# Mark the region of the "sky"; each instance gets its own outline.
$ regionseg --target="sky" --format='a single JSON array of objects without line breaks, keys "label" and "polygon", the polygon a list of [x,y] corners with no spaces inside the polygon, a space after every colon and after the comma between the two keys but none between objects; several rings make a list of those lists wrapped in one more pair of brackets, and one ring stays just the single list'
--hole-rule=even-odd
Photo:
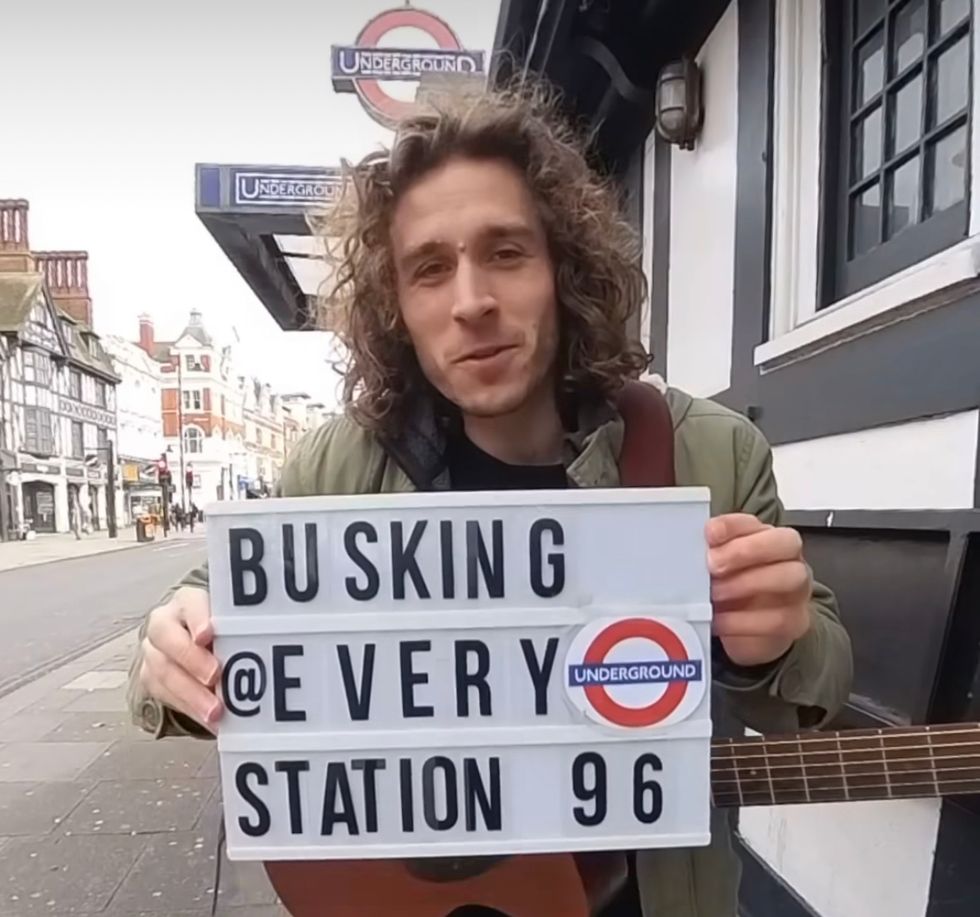
[{"label": "sky", "polygon": [[[351,44],[369,19],[383,10],[404,5],[398,0],[173,0],[161,5],[125,0],[0,0],[0,77],[4,82],[0,146],[0,198],[27,198],[30,203],[30,241],[33,249],[87,249],[96,331],[136,339],[140,312],[153,316],[158,339],[172,339],[181,331],[192,308],[200,309],[213,338],[235,346],[241,372],[262,377],[283,392],[301,390],[332,402],[338,379],[325,360],[335,351],[327,334],[280,331],[194,214],[194,163],[199,162],[331,166],[343,158],[356,159],[386,143],[391,134],[368,117],[353,94],[335,93],[330,78],[330,45]],[[412,4],[446,19],[467,49],[491,51],[499,0],[417,0]],[[387,35],[383,45],[421,47],[435,45],[419,33],[400,29]],[[385,84],[393,94],[410,99],[415,84]]]}]

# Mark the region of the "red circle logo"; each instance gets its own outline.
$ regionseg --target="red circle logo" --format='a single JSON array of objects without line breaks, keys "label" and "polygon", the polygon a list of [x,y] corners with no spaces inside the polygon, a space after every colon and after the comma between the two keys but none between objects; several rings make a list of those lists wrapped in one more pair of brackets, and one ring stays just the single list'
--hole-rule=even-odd
[{"label": "red circle logo", "polygon": [[[408,7],[383,11],[368,22],[357,37],[354,47],[333,47],[333,79],[335,90],[355,92],[369,115],[384,127],[393,128],[399,120],[411,111],[412,103],[393,97],[381,85],[382,79],[418,80],[424,72],[480,73],[483,69],[483,53],[465,51],[455,32],[444,20],[426,11]],[[433,50],[380,48],[380,43],[387,34],[398,28],[410,28],[424,33],[435,41],[437,47]]]},{"label": "red circle logo", "polygon": [[[625,619],[617,622],[603,631],[593,640],[585,654],[584,663],[593,665],[603,663],[613,647],[628,639],[643,637],[660,646],[672,662],[689,662],[686,650],[677,635],[660,622],[647,619]],[[590,685],[585,688],[585,694],[592,706],[605,718],[622,726],[643,727],[652,725],[665,719],[678,708],[687,691],[687,681],[674,681],[669,683],[664,693],[659,699],[644,707],[626,707],[613,699],[604,685]]]},{"label": "red circle logo", "polygon": [[[630,729],[645,728],[684,718],[694,712],[705,694],[704,657],[701,639],[690,623],[682,620],[663,620],[644,617],[597,620],[583,628],[571,643],[567,657],[567,689],[574,704],[592,718],[602,723]],[[622,703],[623,695],[615,697],[616,689],[647,702],[638,704]],[[616,652],[625,642],[630,645]]]}]

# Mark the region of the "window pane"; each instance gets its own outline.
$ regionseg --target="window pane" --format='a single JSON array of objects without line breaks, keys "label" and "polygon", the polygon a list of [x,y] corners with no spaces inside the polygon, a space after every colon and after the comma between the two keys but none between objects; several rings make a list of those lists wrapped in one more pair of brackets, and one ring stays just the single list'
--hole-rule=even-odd
[{"label": "window pane", "polygon": [[964,199],[966,186],[966,166],[967,154],[966,127],[961,127],[930,146],[928,153],[928,179],[931,190],[929,209],[930,214],[946,209]]},{"label": "window pane", "polygon": [[853,129],[854,134],[852,146],[853,154],[853,160],[852,181],[859,181],[879,169],[882,161],[882,111],[880,105],[871,113],[857,123]]},{"label": "window pane", "polygon": [[942,123],[958,112],[966,108],[968,99],[969,71],[968,37],[964,37],[933,62],[930,88],[932,117],[930,123],[933,127]]},{"label": "window pane", "polygon": [[859,0],[854,4],[855,16],[855,36],[860,36],[873,24],[877,22],[884,15],[885,0]]},{"label": "window pane", "polygon": [[856,51],[855,66],[855,108],[860,108],[882,89],[884,76],[884,51],[882,45],[883,30],[879,29]]},{"label": "window pane", "polygon": [[936,4],[933,16],[934,30],[937,38],[946,34],[962,21],[969,14],[970,6],[970,0],[935,0]]},{"label": "window pane", "polygon": [[865,253],[875,247],[879,242],[880,214],[880,187],[877,183],[860,194],[852,197],[850,226],[851,230],[851,258]]},{"label": "window pane", "polygon": [[903,229],[912,224],[918,222],[920,177],[920,157],[916,156],[908,162],[896,169],[890,174],[888,184],[887,219],[886,238],[892,238]]},{"label": "window pane", "polygon": [[891,96],[890,155],[895,155],[904,151],[920,139],[922,122],[923,78],[920,73]]},{"label": "window pane", "polygon": [[911,0],[895,14],[893,30],[892,73],[899,73],[921,57],[926,47],[925,24],[925,0]]}]

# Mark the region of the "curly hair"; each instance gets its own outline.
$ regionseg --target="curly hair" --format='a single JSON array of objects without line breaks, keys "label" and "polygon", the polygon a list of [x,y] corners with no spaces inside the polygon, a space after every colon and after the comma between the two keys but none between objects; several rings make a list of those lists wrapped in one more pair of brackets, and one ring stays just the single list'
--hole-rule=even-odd
[{"label": "curly hair", "polygon": [[318,298],[316,324],[335,332],[343,346],[343,401],[350,414],[362,425],[377,432],[398,426],[412,398],[434,391],[424,377],[400,315],[389,233],[393,213],[401,196],[415,182],[453,157],[508,160],[525,176],[544,227],[554,269],[559,318],[559,363],[556,374],[559,395],[612,397],[627,379],[641,374],[651,359],[627,334],[627,319],[639,309],[647,291],[636,234],[621,214],[614,186],[589,168],[586,145],[559,112],[556,94],[540,83],[511,88],[445,95],[418,107],[398,125],[391,150],[370,154],[354,167],[345,162],[341,190],[333,207],[311,217],[311,227],[322,241],[330,271]]}]

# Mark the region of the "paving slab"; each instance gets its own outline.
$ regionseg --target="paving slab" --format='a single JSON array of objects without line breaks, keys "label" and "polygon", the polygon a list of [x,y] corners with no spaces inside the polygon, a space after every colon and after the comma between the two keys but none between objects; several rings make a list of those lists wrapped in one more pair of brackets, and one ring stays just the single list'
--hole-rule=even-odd
[{"label": "paving slab", "polygon": [[74,712],[121,712],[127,710],[126,688],[114,688],[112,689],[97,689],[89,691],[80,692],[67,689],[61,689],[72,698],[62,709]]},{"label": "paving slab", "polygon": [[[74,692],[67,692],[58,690],[47,694],[23,706],[19,713],[30,713],[37,712],[42,713],[63,711],[68,705],[78,700],[78,695]],[[33,687],[29,684],[28,688]]]},{"label": "paving slab", "polygon": [[125,780],[100,782],[62,824],[65,831],[75,835],[139,834],[186,831],[193,827],[216,786],[216,781],[207,779],[161,780]]},{"label": "paving slab", "polygon": [[211,777],[216,778],[220,777],[219,764],[219,758],[217,752],[216,747],[213,747],[211,753],[204,760],[197,774],[198,777]]},{"label": "paving slab", "polygon": [[27,742],[0,745],[0,782],[40,782],[73,780],[105,752],[108,746],[104,743],[90,742]]},{"label": "paving slab", "polygon": [[216,853],[215,839],[195,830],[154,836],[147,843],[142,854],[112,899],[112,908],[129,915],[141,911],[154,912],[210,908],[214,888]]},{"label": "paving slab", "polygon": [[65,716],[58,711],[42,712],[32,710],[15,714],[0,721],[0,735],[5,743],[31,742],[40,740],[64,722]]},{"label": "paving slab", "polygon": [[[113,743],[120,740],[153,743],[153,736],[134,727],[128,714],[119,712],[113,713],[91,712],[63,712],[59,714],[47,714],[48,717],[56,716],[57,722],[50,730],[39,737],[41,741],[59,741],[74,742],[97,741],[107,743]],[[4,725],[0,724],[0,733]]]},{"label": "paving slab", "polygon": [[113,894],[142,852],[142,846],[130,837],[108,836],[66,836],[58,834],[42,838],[14,838],[5,845],[0,863],[0,913],[6,917],[31,917],[42,914],[81,915],[97,914],[104,910]]},{"label": "paving slab", "polygon": [[59,782],[45,783],[0,783],[0,824],[6,835],[40,837],[48,834],[66,819],[92,789],[95,784],[80,782]]},{"label": "paving slab", "polygon": [[[274,904],[278,899],[261,862],[230,861],[223,849],[222,856],[219,896],[219,905],[223,908],[237,908],[245,906],[264,906]],[[216,852],[222,817],[220,786],[207,802],[195,825],[195,834],[205,839],[205,849],[213,856]],[[225,912],[219,909],[219,915]]]},{"label": "paving slab", "polygon": [[125,685],[127,681],[127,670],[107,668],[87,672],[79,676],[63,686],[65,690],[73,690],[86,691],[116,689]]},{"label": "paving slab", "polygon": [[182,778],[194,777],[214,749],[214,742],[189,738],[153,741],[132,740],[128,739],[115,742],[104,750],[103,754],[89,766],[83,775],[85,779],[107,780],[122,780],[126,779],[145,780],[177,777]]}]

